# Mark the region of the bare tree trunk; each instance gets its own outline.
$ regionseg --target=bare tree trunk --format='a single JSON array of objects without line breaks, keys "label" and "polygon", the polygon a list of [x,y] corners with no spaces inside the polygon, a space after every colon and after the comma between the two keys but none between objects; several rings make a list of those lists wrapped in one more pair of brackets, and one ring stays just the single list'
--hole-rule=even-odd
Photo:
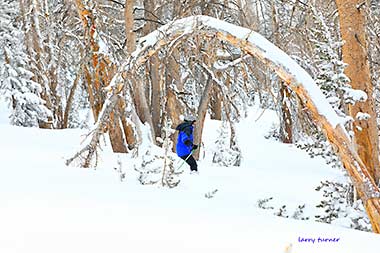
[{"label": "bare tree trunk", "polygon": [[136,110],[141,122],[146,123],[150,126],[150,129],[152,140],[155,144],[154,131],[152,117],[148,103],[145,93],[145,88],[143,87],[144,85],[141,80],[139,81],[134,80],[132,81],[133,91],[133,97]]},{"label": "bare tree trunk", "polygon": [[68,126],[69,114],[71,110],[72,104],[74,100],[75,91],[76,91],[82,71],[80,69],[75,79],[73,85],[70,90],[70,91],[66,104],[63,121],[63,128],[67,128]]},{"label": "bare tree trunk", "polygon": [[[85,76],[87,80],[87,89],[89,93],[90,102],[95,121],[98,121],[98,117],[103,107],[105,100],[105,95],[103,88],[109,85],[113,76],[115,75],[116,67],[107,57],[99,52],[99,46],[95,37],[96,31],[95,18],[92,10],[86,9],[82,1],[83,0],[76,0],[76,6],[83,25],[85,38],[88,43],[88,55],[92,56],[89,58],[85,67]],[[111,144],[114,152],[127,152],[127,150],[121,129],[118,110],[114,110],[108,117],[108,130]]]},{"label": "bare tree trunk", "polygon": [[122,124],[124,134],[128,147],[130,150],[136,147],[137,142],[136,138],[135,131],[130,122],[127,121],[127,118],[130,118],[128,114],[127,116],[126,109],[126,104],[125,102],[121,97],[118,102],[119,102],[118,106],[120,114],[121,114],[120,117]]},{"label": "bare tree trunk", "polygon": [[[177,49],[174,49],[172,53],[169,57],[168,61],[166,65],[166,79],[165,77],[166,85],[166,110],[167,116],[170,120],[172,122],[172,126],[175,127],[180,124],[180,117],[183,113],[183,106],[172,89],[171,87],[173,83],[179,92],[183,90],[183,84],[181,78],[179,67],[176,61],[175,62],[175,57],[179,58],[179,54]],[[170,137],[173,142],[173,152],[175,151],[175,147],[177,142],[178,132],[177,132]]]},{"label": "bare tree trunk", "polygon": [[[166,108],[167,112],[166,111],[168,118],[172,121],[172,125],[175,127],[180,124],[180,115],[183,114],[183,107],[179,102],[176,96],[176,95],[171,89],[167,88],[166,96],[167,100]],[[176,145],[177,138],[178,134],[178,131],[176,131],[176,135],[175,133],[171,138],[174,144],[173,148],[173,150]]]},{"label": "bare tree trunk", "polygon": [[280,131],[281,139],[283,143],[291,143],[293,142],[292,127],[292,120],[290,111],[287,103],[289,100],[290,94],[287,87],[281,81],[281,87],[280,91],[281,95],[280,97],[281,101],[282,116],[281,121]]},{"label": "bare tree trunk", "polygon": [[[288,106],[287,102],[289,99],[290,94],[287,89],[287,88],[283,82],[280,82],[279,86],[281,86],[280,90],[281,112],[281,118],[280,133],[281,141],[284,143],[292,143],[292,127],[291,112]],[[272,14],[272,23],[274,42],[280,49],[281,47],[281,41],[279,37],[280,36],[279,31],[278,17],[276,6],[274,2],[271,2]]]},{"label": "bare tree trunk", "polygon": [[89,95],[89,101],[93,117],[95,121],[98,119],[97,110],[95,106],[95,100],[94,93],[95,95],[92,85],[92,78],[89,70],[87,66],[84,66],[84,77],[86,81],[85,88],[86,86],[88,97]]},{"label": "bare tree trunk", "polygon": [[220,96],[219,91],[216,87],[213,87],[211,100],[210,103],[212,115],[211,113],[211,119],[217,120],[221,120],[222,112],[222,101]]},{"label": "bare tree trunk", "polygon": [[58,65],[55,57],[61,58],[59,54],[56,55],[55,51],[53,47],[54,43],[52,36],[53,25],[51,19],[51,12],[47,1],[43,0],[42,3],[42,7],[44,15],[43,20],[45,24],[44,30],[46,31],[46,36],[45,40],[47,44],[45,46],[45,50],[47,57],[46,61],[47,65],[47,74],[49,78],[49,84],[50,94],[52,102],[53,121],[53,128],[63,128],[63,120],[64,120],[62,104],[61,100],[61,96],[59,93],[58,72]]},{"label": "bare tree trunk", "polygon": [[161,84],[161,75],[159,74],[159,70],[160,62],[157,55],[155,55],[150,58],[150,69],[151,91],[151,111],[153,127],[154,132],[156,137],[160,137],[161,129],[160,125],[161,113],[161,92],[162,88],[160,84]]},{"label": "bare tree trunk", "polygon": [[[24,13],[27,15],[31,15],[30,24],[30,32],[32,47],[30,51],[31,55],[29,55],[35,59],[35,67],[34,72],[35,76],[33,77],[34,81],[40,83],[42,88],[41,97],[46,103],[46,107],[54,113],[51,98],[49,83],[49,76],[47,76],[47,72],[48,72],[46,68],[48,64],[45,62],[45,58],[44,56],[45,52],[44,48],[42,35],[41,30],[43,28],[40,21],[41,17],[41,7],[39,1],[35,0],[31,0],[26,4],[31,6],[31,10],[29,14]],[[39,122],[39,128],[53,128],[53,122],[54,114],[53,117],[49,117],[47,122]]]},{"label": "bare tree trunk", "polygon": [[[113,151],[113,152],[120,153],[127,153],[127,149],[123,135],[122,129],[119,121],[120,117],[118,110],[114,110],[117,112],[111,112],[110,115],[110,120],[108,125],[111,144]],[[117,105],[119,104],[117,102],[115,108],[119,108]]]},{"label": "bare tree trunk", "polygon": [[[25,30],[26,49],[31,59],[34,59],[29,63],[32,65],[31,70],[35,75],[31,78],[42,86],[41,97],[46,103],[46,107],[52,112],[52,116],[49,116],[47,122],[39,122],[39,128],[62,128],[64,118],[61,98],[59,93],[58,72],[58,64],[56,60],[59,56],[54,48],[54,39],[51,32],[53,24],[51,22],[50,12],[47,1],[39,0],[20,0],[20,11],[23,18],[23,23]],[[25,11],[25,6],[30,6],[30,11]]]},{"label": "bare tree trunk", "polygon": [[[203,92],[198,108],[197,114],[198,116],[197,125],[194,132],[194,143],[199,144],[201,143],[204,124],[205,118],[207,111],[210,98],[210,96],[211,90],[213,86],[213,81],[212,79],[209,75],[207,78],[206,85]],[[199,149],[197,149],[194,155],[195,159],[199,159]]]},{"label": "bare tree trunk", "polygon": [[[134,17],[133,12],[134,4],[135,0],[126,0],[125,3],[124,15],[125,23],[126,43],[127,47],[127,51],[130,55],[136,48],[136,34],[134,30]],[[118,109],[120,113],[120,118],[122,125],[125,138],[129,149],[133,149],[137,143],[135,132],[131,124],[127,121],[126,106],[125,101],[119,98]],[[134,81],[134,85],[136,85],[135,83]]]},{"label": "bare tree trunk", "polygon": [[125,3],[124,17],[125,19],[125,28],[126,38],[127,52],[131,53],[135,50],[136,46],[136,35],[133,29],[134,29],[134,19],[133,12],[134,0],[126,0]]},{"label": "bare tree trunk", "polygon": [[[159,74],[160,68],[160,61],[157,55],[153,55],[149,60],[149,77],[151,85],[151,91],[150,95],[151,95],[150,99],[152,120],[153,127],[152,131],[155,137],[159,137],[161,133],[160,123],[161,115],[161,91],[163,87],[161,87],[161,79],[162,75]],[[154,20],[157,18],[152,14],[156,12],[154,9],[156,5],[154,0],[144,0],[144,16],[146,23],[143,28],[143,34],[146,35],[158,27],[155,24],[152,20]]]},{"label": "bare tree trunk", "polygon": [[[351,86],[355,89],[360,89],[367,93],[368,99],[364,102],[358,102],[354,105],[349,107],[350,114],[355,120],[353,124],[355,136],[354,141],[356,143],[358,154],[370,172],[373,179],[378,183],[380,178],[378,138],[376,116],[373,98],[373,87],[371,82],[366,40],[365,27],[365,6],[360,4],[364,1],[358,0],[336,0],[339,14],[341,36],[345,42],[343,46],[343,61],[348,64],[345,73],[351,80]],[[367,113],[371,117],[367,120],[361,120],[357,119],[357,113]]]},{"label": "bare tree trunk", "polygon": [[[153,142],[155,142],[154,134],[155,130],[153,126],[154,126],[150,112],[149,105],[145,92],[146,90],[146,85],[140,80],[131,80],[132,88],[132,95],[137,114],[143,123],[147,122],[150,126],[152,137]],[[130,55],[135,49],[136,47],[136,35],[133,30],[134,24],[133,7],[135,1],[131,0],[126,0],[125,8],[124,13],[125,16],[126,32],[127,50]],[[122,120],[123,128],[126,139],[131,141],[131,143],[136,143],[135,135],[131,133],[132,129],[130,125],[123,119]],[[131,78],[130,76],[126,76],[123,78]],[[121,115],[125,115],[123,112]]]}]

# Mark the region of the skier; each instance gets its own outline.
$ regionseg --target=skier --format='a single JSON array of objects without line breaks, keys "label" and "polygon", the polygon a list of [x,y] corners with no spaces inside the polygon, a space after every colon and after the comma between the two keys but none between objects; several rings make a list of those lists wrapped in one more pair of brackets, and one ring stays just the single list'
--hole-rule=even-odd
[{"label": "skier", "polygon": [[183,123],[179,124],[176,128],[179,132],[176,147],[176,152],[178,156],[182,159],[186,161],[186,163],[190,165],[190,169],[192,174],[198,172],[197,168],[197,164],[196,161],[192,155],[192,151],[197,150],[198,146],[199,145],[193,144],[193,130],[195,126],[196,121],[194,117],[190,116],[190,117],[185,118]]}]

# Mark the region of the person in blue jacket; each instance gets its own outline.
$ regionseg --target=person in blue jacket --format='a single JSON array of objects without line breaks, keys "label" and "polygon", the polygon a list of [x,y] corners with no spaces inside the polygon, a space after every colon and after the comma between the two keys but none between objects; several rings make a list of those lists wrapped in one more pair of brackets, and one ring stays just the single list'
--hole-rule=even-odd
[{"label": "person in blue jacket", "polygon": [[192,151],[197,149],[198,145],[193,144],[193,132],[195,125],[196,121],[195,118],[191,117],[186,117],[183,123],[179,124],[176,128],[179,132],[176,147],[176,152],[178,156],[182,159],[186,161],[186,163],[190,165],[190,168],[191,172],[198,172],[196,160],[194,158],[191,154]]}]

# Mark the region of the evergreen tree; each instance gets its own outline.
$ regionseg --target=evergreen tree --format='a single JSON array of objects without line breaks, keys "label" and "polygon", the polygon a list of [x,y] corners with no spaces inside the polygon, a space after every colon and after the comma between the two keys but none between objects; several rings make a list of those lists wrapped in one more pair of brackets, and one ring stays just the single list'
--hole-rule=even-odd
[{"label": "evergreen tree", "polygon": [[12,112],[10,116],[12,124],[20,126],[36,127],[41,122],[46,121],[51,112],[46,108],[44,100],[40,96],[42,89],[41,85],[33,80],[34,74],[28,70],[28,57],[25,53],[23,40],[24,40],[22,31],[18,28],[19,26],[15,18],[18,14],[18,7],[15,1],[7,0],[0,5],[0,91],[5,97],[8,102]]},{"label": "evergreen tree", "polygon": [[[313,23],[309,36],[314,48],[312,60],[314,58],[313,68],[316,73],[314,79],[338,115],[345,119],[347,128],[350,127],[351,118],[346,115],[347,107],[347,103],[355,102],[352,99],[352,90],[349,85],[349,78],[344,74],[344,70],[347,65],[341,59],[339,55],[343,42],[336,39],[331,30],[332,28],[328,26],[322,12],[312,5],[310,7]],[[297,142],[297,146],[307,151],[311,157],[322,156],[325,160],[327,164],[330,164],[334,167],[343,167],[330,144],[326,139],[321,131],[313,125],[310,121],[309,130],[310,135],[301,139]]]},{"label": "evergreen tree", "polygon": [[[152,145],[152,141],[146,138],[138,151],[142,153],[141,158],[135,165],[135,169],[139,174],[138,179],[142,185],[159,185],[171,188],[176,187],[180,183],[179,176],[184,170],[182,165],[181,169],[179,164],[175,165],[175,160],[179,158],[171,151],[173,147],[173,143],[169,137],[176,132],[171,128],[172,124],[171,121],[167,119],[166,115],[164,116],[163,139],[158,136],[158,142],[162,144],[162,148]],[[145,135],[149,132],[146,126],[145,128]]]},{"label": "evergreen tree", "polygon": [[327,181],[321,183],[316,189],[316,191],[323,191],[323,200],[316,206],[319,211],[315,218],[316,221],[330,224],[335,224],[364,231],[371,231],[371,226],[370,221],[366,213],[362,201],[360,200],[354,202],[354,189],[351,183],[342,183],[325,180]]},{"label": "evergreen tree", "polygon": [[350,79],[344,74],[344,70],[347,65],[340,59],[339,52],[343,44],[343,41],[337,41],[334,39],[329,27],[326,23],[322,13],[311,6],[313,21],[314,19],[314,26],[311,30],[312,37],[311,41],[313,42],[314,48],[315,69],[318,71],[315,78],[316,82],[339,116],[345,116],[345,111],[342,97],[344,90],[350,87],[348,84]]},{"label": "evergreen tree", "polygon": [[216,163],[222,166],[239,166],[241,161],[241,154],[240,150],[236,144],[235,141],[237,140],[231,140],[230,134],[228,130],[228,122],[224,121],[223,122],[219,130],[219,136],[215,143],[216,143],[216,149],[213,156],[213,163]]}]

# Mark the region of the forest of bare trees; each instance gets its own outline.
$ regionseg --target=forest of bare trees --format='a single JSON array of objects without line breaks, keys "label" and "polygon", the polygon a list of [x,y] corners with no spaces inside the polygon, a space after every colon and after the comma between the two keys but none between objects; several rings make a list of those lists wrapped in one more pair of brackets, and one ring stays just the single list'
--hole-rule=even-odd
[{"label": "forest of bare trees", "polygon": [[[367,211],[374,232],[380,233],[380,192],[378,188],[380,178],[379,155],[379,126],[380,112],[377,105],[380,97],[380,2],[373,0],[339,0],[333,1],[311,0],[177,0],[3,0],[0,4],[0,93],[6,100],[11,112],[10,118],[13,125],[53,129],[76,128],[90,128],[87,140],[80,150],[66,161],[67,165],[96,166],[99,142],[102,135],[107,134],[114,152],[144,154],[140,147],[144,141],[171,150],[176,139],[170,130],[180,123],[180,115],[196,115],[199,122],[195,132],[195,143],[202,143],[203,124],[207,114],[213,119],[223,121],[230,131],[230,149],[237,154],[240,152],[236,139],[235,123],[246,116],[249,106],[259,102],[263,109],[276,109],[281,123],[276,132],[278,139],[285,143],[296,143],[306,138],[312,142],[302,147],[313,153],[313,147],[323,147],[320,154],[327,159],[338,157],[337,165],[346,169]],[[206,17],[212,17],[218,20],[257,32],[292,58],[316,83],[343,124],[333,125],[323,115],[305,86],[293,75],[288,66],[280,65],[267,56],[265,51],[250,41],[250,37],[240,38],[229,33],[223,27],[209,23]]]}]

